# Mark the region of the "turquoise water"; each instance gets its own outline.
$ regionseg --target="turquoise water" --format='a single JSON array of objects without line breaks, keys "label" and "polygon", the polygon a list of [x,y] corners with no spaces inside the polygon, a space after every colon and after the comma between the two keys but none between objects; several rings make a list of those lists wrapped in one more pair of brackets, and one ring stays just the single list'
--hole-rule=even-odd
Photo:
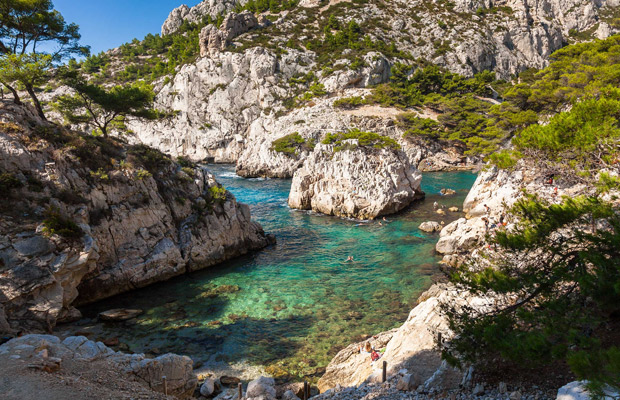
[{"label": "turquoise water", "polygon": [[[139,308],[146,311],[134,321],[110,324],[88,323],[70,328],[90,332],[99,339],[117,337],[132,351],[149,353],[172,352],[187,354],[207,366],[216,363],[242,363],[259,366],[276,377],[314,379],[321,375],[330,359],[344,346],[378,332],[402,325],[420,293],[429,286],[439,258],[433,250],[438,236],[421,232],[417,225],[426,220],[449,222],[463,215],[454,212],[440,218],[432,209],[433,202],[460,207],[476,176],[470,172],[425,173],[422,187],[428,196],[405,212],[391,217],[381,225],[378,221],[363,223],[288,209],[287,203],[291,180],[247,180],[237,177],[232,166],[217,165],[208,167],[240,201],[250,205],[253,217],[264,226],[265,231],[276,235],[278,243],[264,250],[209,269],[101,302],[82,310],[86,316],[94,317],[98,311],[119,307]],[[457,195],[446,197],[437,194],[443,187],[457,190]],[[348,256],[354,256],[354,262],[345,262]]]}]

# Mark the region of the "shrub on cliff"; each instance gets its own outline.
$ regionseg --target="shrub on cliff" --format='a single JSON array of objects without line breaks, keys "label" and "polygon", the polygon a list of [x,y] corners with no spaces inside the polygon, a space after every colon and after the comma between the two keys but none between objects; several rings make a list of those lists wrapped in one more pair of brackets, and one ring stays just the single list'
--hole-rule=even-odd
[{"label": "shrub on cliff", "polygon": [[443,304],[443,309],[448,317],[450,327],[456,335],[446,346],[442,356],[452,363],[472,362],[480,365],[496,367],[498,359],[534,366],[551,364],[559,360],[567,363],[579,379],[589,380],[593,389],[599,394],[606,384],[620,389],[620,348],[612,333],[620,328],[620,216],[617,209],[596,197],[565,198],[560,204],[549,204],[533,196],[529,196],[517,202],[509,212],[519,221],[513,231],[498,230],[491,242],[496,251],[491,252],[482,260],[458,267],[450,273],[450,280],[461,290],[493,299],[488,308],[481,310],[470,305]]},{"label": "shrub on cliff", "polygon": [[313,151],[315,144],[313,139],[305,140],[299,133],[295,132],[278,139],[272,142],[271,149],[273,151],[285,154],[292,157],[296,157],[300,152],[305,151]]}]

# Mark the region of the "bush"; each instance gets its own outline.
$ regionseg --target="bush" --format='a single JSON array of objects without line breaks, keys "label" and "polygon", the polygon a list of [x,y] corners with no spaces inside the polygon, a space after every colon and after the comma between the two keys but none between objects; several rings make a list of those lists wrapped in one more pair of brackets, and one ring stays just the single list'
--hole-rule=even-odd
[{"label": "bush", "polygon": [[128,151],[129,154],[137,158],[144,168],[153,174],[167,167],[172,161],[168,156],[161,152],[148,146],[140,144],[141,145],[132,146]]},{"label": "bush", "polygon": [[71,239],[76,239],[81,237],[83,233],[80,227],[74,222],[62,216],[57,208],[51,208],[46,211],[46,217],[43,223],[44,227],[43,232],[49,235],[57,235]]},{"label": "bush", "polygon": [[489,162],[501,169],[512,169],[523,156],[520,152],[516,151],[508,150],[504,150],[499,152],[494,153],[489,156]]},{"label": "bush", "polygon": [[222,204],[226,201],[227,195],[227,191],[224,187],[220,186],[213,186],[208,189],[210,190],[209,191],[210,197],[215,203]]},{"label": "bush", "polygon": [[313,139],[305,140],[299,133],[295,132],[273,141],[271,146],[271,150],[277,152],[282,153],[289,156],[294,157],[298,156],[300,152],[307,151],[312,151],[315,146]]},{"label": "bush", "polygon": [[337,108],[346,109],[352,109],[357,108],[367,103],[366,102],[361,96],[353,96],[355,97],[342,98],[335,101],[334,100],[333,106]]},{"label": "bush", "polygon": [[602,98],[600,99],[589,99],[575,104],[571,110],[553,116],[546,125],[533,125],[527,128],[517,135],[513,140],[514,145],[522,151],[531,150],[542,152],[547,159],[558,163],[567,162],[578,163],[584,169],[602,167],[601,163],[611,164],[618,155],[616,144],[620,138],[620,101],[613,98]]},{"label": "bush", "polygon": [[7,193],[9,190],[19,188],[23,186],[22,182],[12,174],[5,172],[0,174],[0,192]]}]

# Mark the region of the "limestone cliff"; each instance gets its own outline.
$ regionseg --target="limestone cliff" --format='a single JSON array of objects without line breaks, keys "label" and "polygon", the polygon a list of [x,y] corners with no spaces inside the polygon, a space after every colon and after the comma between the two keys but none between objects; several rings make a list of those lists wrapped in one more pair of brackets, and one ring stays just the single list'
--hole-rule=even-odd
[{"label": "limestone cliff", "polygon": [[81,135],[38,120],[29,108],[19,107],[7,102],[0,104],[0,168],[3,196],[0,213],[0,328],[5,331],[22,330],[50,330],[56,322],[80,317],[73,304],[89,302],[209,266],[267,245],[268,240],[261,227],[251,220],[249,207],[236,202],[235,198],[218,184],[208,170],[192,165],[182,168],[161,153],[144,146],[128,146],[117,141]]},{"label": "limestone cliff", "polygon": [[346,148],[341,150],[332,145],[319,144],[305,161],[302,167],[295,172],[289,197],[289,207],[305,210],[311,210],[329,215],[362,219],[373,219],[379,216],[395,213],[405,208],[418,196],[422,195],[420,188],[421,174],[409,162],[406,156],[402,153],[388,148],[378,149],[361,146],[357,140],[353,139],[342,145]]},{"label": "limestone cliff", "polygon": [[[545,0],[533,3],[523,0],[434,2],[401,0],[387,3],[379,0],[356,2],[331,0],[327,2],[304,1],[294,8],[274,15],[228,14],[222,27],[206,26],[201,33],[201,59],[180,68],[170,82],[159,81],[156,107],[178,113],[176,117],[165,122],[149,123],[133,122],[128,125],[135,135],[133,140],[151,145],[173,156],[183,155],[195,160],[238,163],[238,172],[244,176],[288,177],[301,165],[301,160],[289,160],[269,151],[271,143],[287,132],[304,131],[301,136],[319,138],[318,129],[341,125],[350,118],[343,110],[326,111],[322,103],[326,96],[333,100],[345,96],[345,90],[370,86],[388,81],[393,62],[409,62],[386,47],[393,44],[395,49],[413,59],[425,60],[467,76],[485,70],[495,71],[499,77],[507,78],[527,68],[540,68],[547,65],[550,54],[568,43],[593,37],[605,38],[615,32],[612,26],[618,12],[618,1],[572,0]],[[359,53],[349,49],[333,51],[326,65],[324,51],[309,45],[314,39],[323,40],[325,22],[331,14],[340,30],[351,21],[358,22],[368,39]],[[465,161],[461,150],[434,149],[426,143],[409,152],[410,161],[423,170],[457,169],[471,166],[475,159]],[[163,33],[172,33],[185,21],[196,23],[204,17],[232,11],[236,1],[210,0],[191,8],[184,6],[174,10],[162,28]],[[318,84],[323,92],[305,101],[294,103]],[[359,115],[355,123],[365,125],[371,124],[372,116]]]}]

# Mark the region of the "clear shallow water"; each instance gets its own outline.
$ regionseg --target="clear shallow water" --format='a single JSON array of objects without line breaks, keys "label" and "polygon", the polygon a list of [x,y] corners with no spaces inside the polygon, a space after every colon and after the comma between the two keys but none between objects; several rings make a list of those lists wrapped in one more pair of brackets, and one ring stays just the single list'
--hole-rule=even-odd
[{"label": "clear shallow water", "polygon": [[[133,351],[150,353],[171,352],[186,354],[215,370],[222,365],[241,363],[256,366],[277,377],[314,379],[321,375],[328,362],[344,346],[372,334],[399,326],[405,319],[420,293],[428,287],[439,257],[433,251],[438,236],[421,232],[418,227],[422,221],[432,220],[449,222],[463,215],[454,212],[440,218],[432,209],[433,202],[460,207],[476,176],[469,172],[425,173],[422,186],[428,196],[405,212],[391,217],[382,226],[377,222],[363,223],[292,210],[286,206],[291,180],[242,179],[235,175],[233,166],[216,165],[208,167],[240,201],[250,205],[254,219],[261,223],[266,231],[276,235],[278,243],[264,250],[209,269],[97,303],[83,310],[85,316],[93,318],[100,311],[116,307],[139,308],[146,311],[134,321],[103,324],[86,320],[79,326],[66,327],[67,333],[90,332],[93,339],[116,337]],[[457,190],[457,195],[446,197],[437,194],[443,187]],[[349,255],[354,257],[355,262],[344,262]]]}]

